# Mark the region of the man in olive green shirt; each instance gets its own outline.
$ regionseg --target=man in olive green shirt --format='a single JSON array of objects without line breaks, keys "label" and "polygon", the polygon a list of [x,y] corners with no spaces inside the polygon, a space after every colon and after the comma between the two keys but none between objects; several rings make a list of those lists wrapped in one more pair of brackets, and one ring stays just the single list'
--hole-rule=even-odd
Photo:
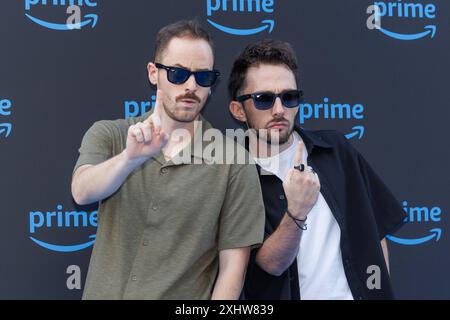
[{"label": "man in olive green shirt", "polygon": [[[207,33],[194,20],[172,24],[159,31],[156,43],[155,63],[148,63],[149,79],[158,89],[155,109],[135,118],[97,121],[85,134],[80,149],[80,155],[73,172],[72,193],[75,200],[80,205],[99,202],[98,229],[82,299],[237,299],[241,292],[250,249],[263,241],[264,209],[256,168],[250,164],[216,164],[214,158],[205,151],[209,143],[202,140],[204,133],[213,128],[200,114],[218,74],[214,69],[213,46]],[[223,138],[223,149],[239,148],[231,139]],[[188,133],[189,139],[180,139],[174,135],[181,130]]]}]

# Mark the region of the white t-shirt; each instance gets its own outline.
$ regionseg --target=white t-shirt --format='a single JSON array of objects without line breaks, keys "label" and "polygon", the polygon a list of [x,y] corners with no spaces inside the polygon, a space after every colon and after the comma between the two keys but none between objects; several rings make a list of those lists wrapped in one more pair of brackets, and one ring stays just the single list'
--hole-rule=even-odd
[{"label": "white t-shirt", "polygon": [[[342,256],[340,246],[340,237],[341,233],[340,228],[322,194],[320,192],[317,202],[308,214],[307,223],[307,230],[302,232],[299,251],[297,258],[301,299],[308,300],[351,300],[353,299],[343,267]],[[294,131],[294,141],[290,147],[279,154],[275,156],[267,158],[255,158],[255,161],[265,170],[274,174],[283,181],[291,167],[293,169],[297,142],[300,141],[300,136]],[[303,163],[307,163],[308,154],[305,148],[303,155]]]}]

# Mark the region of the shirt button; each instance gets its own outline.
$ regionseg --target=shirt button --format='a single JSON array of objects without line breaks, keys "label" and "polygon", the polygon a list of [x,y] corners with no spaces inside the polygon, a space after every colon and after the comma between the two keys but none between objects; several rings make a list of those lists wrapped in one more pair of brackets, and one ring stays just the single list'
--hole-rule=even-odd
[{"label": "shirt button", "polygon": [[132,276],[132,279],[131,277],[132,281],[137,281],[137,276],[133,275],[135,276]]},{"label": "shirt button", "polygon": [[279,197],[280,200],[285,200],[285,196],[281,194]]},{"label": "shirt button", "polygon": [[147,240],[143,240],[143,246],[148,246],[149,245],[149,241]]},{"label": "shirt button", "polygon": [[162,168],[161,171],[162,174],[166,174],[168,171],[168,169],[166,168]]},{"label": "shirt button", "polygon": [[158,206],[156,205],[155,205],[151,208],[155,211],[158,210]]}]

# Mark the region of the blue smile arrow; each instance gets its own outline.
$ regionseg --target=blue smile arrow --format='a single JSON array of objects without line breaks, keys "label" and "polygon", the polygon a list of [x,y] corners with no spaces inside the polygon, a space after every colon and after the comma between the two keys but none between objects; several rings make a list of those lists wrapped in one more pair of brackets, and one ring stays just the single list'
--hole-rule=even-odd
[{"label": "blue smile arrow", "polygon": [[382,28],[378,28],[381,32],[390,37],[401,40],[416,40],[424,37],[430,34],[432,39],[433,38],[434,38],[436,31],[436,26],[434,25],[429,25],[424,27],[424,29],[428,29],[429,30],[420,33],[414,34],[402,34],[393,32]]},{"label": "blue smile arrow", "polygon": [[79,251],[84,249],[94,244],[95,242],[96,235],[92,235],[88,237],[95,240],[93,240],[82,244],[77,245],[67,246],[50,244],[36,239],[32,237],[30,237],[31,240],[40,246],[52,251],[63,252],[70,252]]},{"label": "blue smile arrow", "polygon": [[12,126],[10,123],[2,123],[4,124],[0,124],[0,137],[3,132],[6,132],[5,137],[8,137],[10,135]]},{"label": "blue smile arrow", "polygon": [[436,238],[436,242],[440,240],[442,232],[441,228],[430,229],[431,234],[427,236],[421,238],[413,239],[408,239],[400,238],[390,235],[385,236],[390,240],[399,244],[406,245],[416,245],[424,243]]},{"label": "blue smile arrow", "polygon": [[364,130],[365,132],[364,126],[356,126],[352,128],[353,132],[345,135],[347,139],[352,139],[354,137],[358,136],[358,139],[362,139],[362,138],[364,134]]},{"label": "blue smile arrow", "polygon": [[273,30],[275,24],[275,20],[263,20],[262,23],[263,25],[260,27],[252,29],[237,29],[224,26],[221,25],[216,23],[209,19],[207,21],[216,28],[222,31],[230,34],[243,36],[256,34],[261,32],[267,29],[270,30],[267,32],[271,33]]},{"label": "blue smile arrow", "polygon": [[25,14],[29,19],[38,24],[46,28],[60,31],[64,31],[83,28],[85,26],[91,23],[92,23],[92,27],[93,29],[96,25],[98,20],[98,15],[94,14],[88,14],[83,17],[88,19],[80,23],[70,24],[65,23],[65,24],[50,23],[34,17],[28,14]]}]

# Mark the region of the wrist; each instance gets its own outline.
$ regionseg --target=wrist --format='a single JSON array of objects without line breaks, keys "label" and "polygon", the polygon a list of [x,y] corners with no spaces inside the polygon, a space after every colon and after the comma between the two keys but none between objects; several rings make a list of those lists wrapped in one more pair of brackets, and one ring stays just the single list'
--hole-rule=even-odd
[{"label": "wrist", "polygon": [[295,218],[299,220],[306,221],[307,217],[307,212],[303,212],[302,210],[295,210],[289,207],[286,210]]},{"label": "wrist", "polygon": [[296,217],[291,213],[289,209],[286,209],[286,213],[291,220],[296,224],[298,228],[304,231],[305,230],[307,230],[307,223],[306,225],[307,216],[304,217],[306,218],[300,219]]},{"label": "wrist", "polygon": [[126,170],[131,172],[132,171],[137,167],[141,165],[145,162],[146,159],[142,158],[136,158],[132,159],[128,157],[127,151],[125,148],[119,155],[119,159],[120,167]]}]

